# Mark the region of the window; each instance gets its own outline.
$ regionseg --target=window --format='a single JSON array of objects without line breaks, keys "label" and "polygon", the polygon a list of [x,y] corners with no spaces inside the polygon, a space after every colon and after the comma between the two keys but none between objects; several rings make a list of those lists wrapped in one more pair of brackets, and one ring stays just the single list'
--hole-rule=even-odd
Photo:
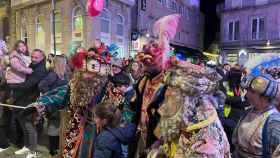
[{"label": "window", "polygon": [[158,0],[159,2],[160,3],[164,6],[166,6],[166,1],[168,0]]},{"label": "window", "polygon": [[189,15],[188,8],[184,7],[183,8],[183,16],[187,19],[185,20],[189,20]]},{"label": "window", "polygon": [[269,3],[268,2],[268,0],[256,0],[256,5],[261,5]]},{"label": "window", "polygon": [[254,18],[252,21],[252,39],[255,40],[261,40],[265,38],[265,22],[264,18]]},{"label": "window", "polygon": [[141,9],[142,11],[146,11],[147,7],[147,3],[146,0],[141,0]]},{"label": "window", "polygon": [[44,20],[44,16],[41,15],[37,17],[36,20],[36,29],[35,27],[36,32],[35,36],[36,48],[38,48],[44,50],[45,50],[45,31],[43,25]]},{"label": "window", "polygon": [[82,11],[80,7],[77,7],[73,9],[72,20],[72,35],[73,41],[82,41],[83,39],[83,20]]},{"label": "window", "polygon": [[230,23],[229,21],[228,28],[228,40],[232,41],[239,40],[240,40],[240,34],[239,21],[231,21]]},{"label": "window", "polygon": [[27,45],[28,43],[28,35],[27,28],[21,27],[21,40],[23,40]]},{"label": "window", "polygon": [[[55,14],[55,22],[54,20],[55,26],[55,39],[56,49],[56,53],[61,53],[62,47],[62,28],[61,13],[58,11],[56,11]],[[53,30],[52,32],[52,40],[51,38],[52,42],[51,41],[52,45],[51,47],[53,52],[53,46],[54,46],[53,42],[54,44],[53,38],[54,34],[53,36]],[[51,25],[52,25],[53,17],[52,15],[51,18],[52,16],[51,21]],[[52,28],[54,27],[50,27]]]},{"label": "window", "polygon": [[111,36],[111,31],[110,27],[111,23],[111,19],[110,12],[106,9],[104,9],[101,14],[100,16],[101,30],[101,41],[107,44],[108,46],[111,42],[110,40]]},{"label": "window", "polygon": [[242,7],[242,0],[231,0],[232,4],[232,6],[233,8],[237,8]]},{"label": "window", "polygon": [[183,15],[183,8],[180,4],[178,7],[178,11],[181,16]]},{"label": "window", "polygon": [[124,20],[122,16],[120,15],[118,15],[117,18],[117,28],[116,35],[121,36],[125,35],[124,34]]},{"label": "window", "polygon": [[110,16],[109,11],[105,10],[101,13],[101,32],[106,33],[110,33]]},{"label": "window", "polygon": [[171,3],[171,9],[176,11],[177,9],[177,5],[176,1],[172,0]]},{"label": "window", "polygon": [[117,42],[120,48],[119,47],[118,53],[118,57],[122,58],[123,56],[124,58],[124,19],[121,15],[117,15],[116,22],[117,26],[116,31],[117,38]]},{"label": "window", "polygon": [[27,26],[29,25],[26,24],[27,20],[25,16],[22,16],[21,19],[20,23],[21,27],[20,29],[20,33],[21,37],[20,35],[21,40],[23,40],[27,45],[28,43],[28,31]]}]

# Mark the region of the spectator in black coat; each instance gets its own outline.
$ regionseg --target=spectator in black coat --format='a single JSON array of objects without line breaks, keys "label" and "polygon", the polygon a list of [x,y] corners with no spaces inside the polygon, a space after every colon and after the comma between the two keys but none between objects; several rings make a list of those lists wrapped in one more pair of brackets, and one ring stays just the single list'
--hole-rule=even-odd
[{"label": "spectator in black coat", "polygon": [[[246,108],[251,105],[246,101],[244,91],[242,91],[241,86],[241,78],[242,74],[241,70],[237,67],[233,67],[229,73],[227,81],[228,81],[227,93],[227,97],[225,101],[225,104],[230,106],[230,112],[228,116],[224,118],[223,123],[225,131],[228,137],[229,138],[231,138],[234,130],[236,127],[240,118],[245,114]],[[231,145],[231,151],[233,151],[234,147],[232,146],[231,139],[230,139],[229,140]]]},{"label": "spectator in black coat", "polygon": [[[43,51],[39,49],[35,49],[32,53],[31,57],[32,63],[29,67],[33,69],[33,73],[31,75],[27,76],[26,80],[24,83],[11,85],[10,87],[20,93],[19,94],[15,94],[16,98],[15,104],[19,106],[23,106],[25,107],[32,103],[36,101],[40,94],[38,87],[39,82],[47,75],[46,63],[45,56]],[[15,154],[23,154],[30,153],[31,149],[33,152],[36,148],[37,144],[37,139],[33,139],[37,137],[37,133],[36,128],[33,124],[32,119],[32,115],[26,115],[25,111],[14,111],[16,112],[12,114],[15,118],[15,123],[12,124],[16,126],[16,123],[19,123],[21,128],[23,132],[24,143],[23,145],[24,147],[20,150],[15,152]],[[17,131],[12,132],[17,134]]]}]

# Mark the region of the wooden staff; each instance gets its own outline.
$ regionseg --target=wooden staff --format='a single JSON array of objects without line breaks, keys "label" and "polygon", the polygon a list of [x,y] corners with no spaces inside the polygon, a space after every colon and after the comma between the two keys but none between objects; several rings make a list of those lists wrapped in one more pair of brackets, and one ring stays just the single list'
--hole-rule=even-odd
[{"label": "wooden staff", "polygon": [[26,109],[28,107],[16,106],[17,105],[12,105],[0,103],[0,106],[8,107],[13,108],[22,109]]}]

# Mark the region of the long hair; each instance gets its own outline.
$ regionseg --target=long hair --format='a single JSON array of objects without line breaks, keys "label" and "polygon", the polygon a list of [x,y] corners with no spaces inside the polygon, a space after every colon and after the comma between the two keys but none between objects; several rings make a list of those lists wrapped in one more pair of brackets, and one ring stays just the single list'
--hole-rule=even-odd
[{"label": "long hair", "polygon": [[63,80],[65,79],[65,75],[67,70],[67,61],[65,57],[61,56],[56,56],[53,61],[54,66],[53,68],[54,72],[58,75],[59,79]]},{"label": "long hair", "polygon": [[28,48],[27,44],[22,40],[18,40],[15,44],[13,48],[13,50],[18,52],[19,46],[21,43],[25,45],[26,49],[26,50],[25,54],[28,55],[30,54]]}]

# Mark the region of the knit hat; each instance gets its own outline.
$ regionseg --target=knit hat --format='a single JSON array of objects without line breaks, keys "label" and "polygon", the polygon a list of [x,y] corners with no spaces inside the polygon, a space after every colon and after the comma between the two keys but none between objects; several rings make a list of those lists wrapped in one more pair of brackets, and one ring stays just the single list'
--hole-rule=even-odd
[{"label": "knit hat", "polygon": [[249,87],[252,90],[266,97],[270,98],[274,98],[277,94],[279,90],[278,89],[278,83],[271,77],[267,75],[262,75],[264,76],[259,76],[252,79],[250,84]]}]

